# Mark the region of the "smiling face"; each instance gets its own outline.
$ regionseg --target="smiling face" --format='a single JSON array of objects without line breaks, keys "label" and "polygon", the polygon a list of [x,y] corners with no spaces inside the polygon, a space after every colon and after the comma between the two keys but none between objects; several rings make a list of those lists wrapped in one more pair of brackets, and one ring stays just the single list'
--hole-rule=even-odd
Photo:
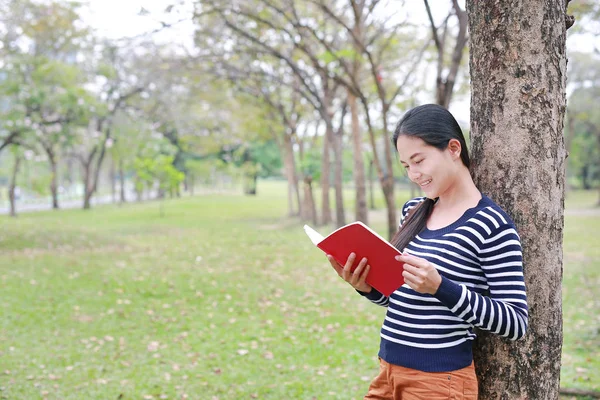
[{"label": "smiling face", "polygon": [[407,172],[409,179],[420,186],[428,198],[434,198],[438,197],[448,190],[454,183],[459,174],[459,169],[463,164],[460,158],[461,146],[459,141],[455,139],[450,140],[446,149],[441,150],[424,142],[423,140],[417,137],[405,135],[399,135],[397,142],[397,150],[399,154],[400,161],[405,168]]}]

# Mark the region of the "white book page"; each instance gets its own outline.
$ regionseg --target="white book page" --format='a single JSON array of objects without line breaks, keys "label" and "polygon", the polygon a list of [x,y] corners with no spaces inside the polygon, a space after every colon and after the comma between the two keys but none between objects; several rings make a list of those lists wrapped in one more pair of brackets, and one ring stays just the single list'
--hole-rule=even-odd
[{"label": "white book page", "polygon": [[321,242],[324,238],[323,236],[307,225],[304,225],[304,228],[305,232],[311,240],[312,241],[314,245],[316,245]]}]

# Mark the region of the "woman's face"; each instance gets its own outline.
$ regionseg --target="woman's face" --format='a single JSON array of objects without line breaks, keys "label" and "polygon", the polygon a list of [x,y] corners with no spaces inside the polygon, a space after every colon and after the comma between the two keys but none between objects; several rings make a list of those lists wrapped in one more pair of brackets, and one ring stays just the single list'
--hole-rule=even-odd
[{"label": "woman's face", "polygon": [[397,145],[397,149],[401,163],[406,169],[409,179],[419,185],[428,198],[436,198],[443,194],[453,183],[456,178],[458,171],[458,165],[463,165],[460,156],[460,141],[453,139],[450,141],[448,146],[444,151],[427,144],[421,139],[413,136],[402,135],[398,137]]}]

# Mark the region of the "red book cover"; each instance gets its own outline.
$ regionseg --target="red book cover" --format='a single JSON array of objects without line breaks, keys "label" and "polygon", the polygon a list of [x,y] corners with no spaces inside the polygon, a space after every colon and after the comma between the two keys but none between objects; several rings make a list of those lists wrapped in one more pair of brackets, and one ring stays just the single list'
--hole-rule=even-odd
[{"label": "red book cover", "polygon": [[402,264],[394,258],[402,253],[378,234],[364,224],[359,221],[344,226],[336,230],[329,235],[324,237],[306,224],[304,230],[314,244],[326,253],[332,255],[335,260],[343,266],[352,251],[356,254],[354,269],[363,257],[367,258],[370,270],[366,278],[366,282],[384,295],[389,296],[397,289],[404,284]]}]

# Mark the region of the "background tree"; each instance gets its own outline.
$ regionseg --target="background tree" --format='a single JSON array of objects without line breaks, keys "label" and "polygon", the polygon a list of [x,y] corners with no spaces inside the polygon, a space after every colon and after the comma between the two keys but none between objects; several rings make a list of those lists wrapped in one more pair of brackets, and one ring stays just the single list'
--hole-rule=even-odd
[{"label": "background tree", "polygon": [[[436,103],[448,109],[454,90],[454,89],[463,57],[464,51],[468,41],[468,35],[467,31],[468,19],[466,11],[461,8],[457,0],[452,0],[452,8],[440,26],[436,26],[428,0],[424,0],[425,5],[432,31],[432,37],[437,53],[436,88]],[[456,23],[455,35],[452,35],[452,27],[449,22],[454,15]],[[447,49],[452,46],[450,61],[447,60]]]},{"label": "background tree", "polygon": [[96,74],[98,87],[96,104],[87,129],[79,129],[80,136],[79,145],[74,151],[76,157],[80,162],[83,169],[84,196],[83,203],[83,209],[90,209],[92,196],[96,193],[101,170],[107,150],[107,146],[112,142],[112,125],[116,113],[127,108],[131,99],[143,91],[148,82],[140,82],[131,68],[131,63],[126,62],[124,54],[127,49],[118,49],[108,42],[101,47],[101,52],[97,64],[90,66]]}]

